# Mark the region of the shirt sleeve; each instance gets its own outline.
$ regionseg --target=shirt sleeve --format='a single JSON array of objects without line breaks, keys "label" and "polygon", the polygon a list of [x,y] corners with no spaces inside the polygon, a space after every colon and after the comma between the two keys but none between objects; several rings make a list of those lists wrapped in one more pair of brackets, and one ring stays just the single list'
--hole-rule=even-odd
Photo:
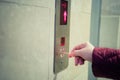
[{"label": "shirt sleeve", "polygon": [[120,49],[116,49],[104,48],[99,48],[95,47],[93,51],[92,60],[92,68],[93,74],[97,77],[111,78],[112,79],[120,80]]}]

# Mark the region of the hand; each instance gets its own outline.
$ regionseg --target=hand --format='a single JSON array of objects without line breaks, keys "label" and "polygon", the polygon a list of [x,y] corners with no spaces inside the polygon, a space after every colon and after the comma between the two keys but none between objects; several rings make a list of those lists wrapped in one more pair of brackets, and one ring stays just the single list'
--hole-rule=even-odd
[{"label": "hand", "polygon": [[85,59],[86,60],[92,62],[92,55],[94,47],[93,45],[88,42],[84,42],[86,43],[83,43],[74,47],[71,52],[70,51],[69,57],[75,57],[75,65],[81,64],[79,65],[84,64]]}]

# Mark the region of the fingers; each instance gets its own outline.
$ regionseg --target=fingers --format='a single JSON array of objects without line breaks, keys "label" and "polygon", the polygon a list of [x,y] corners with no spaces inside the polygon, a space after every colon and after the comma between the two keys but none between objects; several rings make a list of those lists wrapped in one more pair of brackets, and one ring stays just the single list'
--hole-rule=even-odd
[{"label": "fingers", "polygon": [[80,44],[74,47],[71,52],[75,50],[78,50],[83,48],[87,46],[87,42]]},{"label": "fingers", "polygon": [[95,47],[91,44],[87,42],[76,46],[75,46],[69,54],[69,58],[74,57],[75,59],[75,63],[76,67],[77,65],[81,65],[84,64],[85,59],[86,60],[92,62],[92,55],[94,48]]},{"label": "fingers", "polygon": [[68,56],[69,58],[74,57],[75,57],[75,56],[74,52],[72,52],[68,54]]},{"label": "fingers", "polygon": [[75,66],[78,66],[79,62],[79,57],[75,57],[74,60],[75,58]]},{"label": "fingers", "polygon": [[75,57],[75,66],[82,65],[83,65],[85,60],[80,57]]},{"label": "fingers", "polygon": [[83,43],[74,47],[71,51],[69,55],[69,57],[72,57],[79,56],[79,50],[81,50],[81,49],[86,47],[88,43],[86,42],[84,43]]},{"label": "fingers", "polygon": [[69,58],[79,56],[81,56],[82,51],[81,53],[82,49],[78,50],[75,50],[70,53],[69,54]]},{"label": "fingers", "polygon": [[[82,65],[83,65],[85,60],[81,57],[80,56],[79,57],[77,53],[77,56],[74,52],[70,54],[69,53],[69,58],[74,57],[75,61],[75,66]],[[77,49],[77,51],[78,51],[78,50]]]},{"label": "fingers", "polygon": [[83,58],[79,57],[79,65],[83,65],[85,60]]},{"label": "fingers", "polygon": [[79,53],[79,50],[76,50],[76,51],[69,54],[69,58],[74,57],[75,61],[75,66],[82,65],[83,65],[85,60],[81,57],[80,57],[78,53]]}]

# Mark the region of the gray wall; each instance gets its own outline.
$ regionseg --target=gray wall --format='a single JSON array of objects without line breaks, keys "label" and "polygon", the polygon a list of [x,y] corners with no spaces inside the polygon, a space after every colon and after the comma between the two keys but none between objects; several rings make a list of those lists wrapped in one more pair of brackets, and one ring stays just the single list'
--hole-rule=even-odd
[{"label": "gray wall", "polygon": [[52,1],[50,2],[46,0],[24,0],[18,1],[14,0],[2,1],[0,0],[0,80],[48,80],[49,65],[48,63],[50,48],[50,40],[49,42],[50,34],[50,28],[51,22],[54,18],[52,20],[51,17],[49,17],[53,15],[50,11],[52,7],[49,6],[55,3],[54,2],[53,0],[49,0]]},{"label": "gray wall", "polygon": [[99,41],[100,46],[105,47],[117,48],[118,33],[119,23],[119,17],[115,16],[102,16],[101,19],[100,35],[100,43]]},{"label": "gray wall", "polygon": [[103,0],[102,3],[101,19],[101,22],[100,27],[101,25],[100,30],[100,46],[103,46],[115,48],[119,48],[119,31],[120,27],[119,29],[120,22],[119,24],[120,9],[119,6],[120,8],[120,0],[114,0],[116,1],[110,0]]},{"label": "gray wall", "polygon": [[[55,76],[53,72],[54,42],[54,28],[55,4],[55,0],[0,0],[0,80],[80,80],[88,80],[88,63],[86,62],[84,66],[77,66],[79,67],[74,66],[74,59],[70,59],[68,68],[65,70],[56,75]],[[70,50],[76,45],[80,43],[85,41],[89,41],[90,24],[91,10],[91,0],[72,0],[71,7],[71,11],[70,42]]]}]

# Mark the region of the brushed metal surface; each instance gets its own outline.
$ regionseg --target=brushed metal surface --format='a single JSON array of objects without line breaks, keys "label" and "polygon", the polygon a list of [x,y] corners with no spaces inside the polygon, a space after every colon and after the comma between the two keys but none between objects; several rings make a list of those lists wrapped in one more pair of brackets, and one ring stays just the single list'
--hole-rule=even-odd
[{"label": "brushed metal surface", "polygon": [[[64,1],[68,1],[68,13],[67,20],[68,18],[67,23],[66,25],[60,25],[60,6],[61,0],[56,0],[56,9],[55,13],[56,11],[55,15],[56,14],[55,18],[56,16],[55,21],[55,44],[54,59],[54,72],[55,74],[58,73],[63,70],[67,68],[68,64],[68,54],[65,52],[69,52],[69,38],[70,24],[70,0],[66,0]],[[61,38],[64,37],[65,39],[65,45],[63,46],[59,45],[61,44]]]}]

